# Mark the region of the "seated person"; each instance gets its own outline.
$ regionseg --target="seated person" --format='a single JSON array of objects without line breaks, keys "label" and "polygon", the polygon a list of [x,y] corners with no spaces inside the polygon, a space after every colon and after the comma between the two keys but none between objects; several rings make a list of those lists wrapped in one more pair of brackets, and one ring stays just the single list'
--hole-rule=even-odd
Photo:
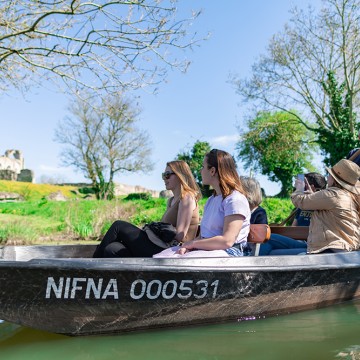
[{"label": "seated person", "polygon": [[247,200],[248,200],[251,212],[251,216],[250,221],[251,224],[268,224],[267,215],[265,209],[260,206],[262,199],[262,193],[261,188],[259,182],[255,178],[251,177],[244,176],[240,176],[241,183],[245,191]]},{"label": "seated person", "polygon": [[[360,166],[360,152],[358,152],[360,149],[358,148],[356,148],[352,150],[347,154],[346,159],[348,159],[354,162],[359,166]],[[358,134],[358,138],[360,141],[360,130]]]},{"label": "seated person", "polygon": [[[298,253],[299,249],[303,249],[304,253],[306,250],[306,241],[297,240],[278,234],[271,234],[270,240],[263,244],[261,244],[260,248],[259,255],[275,255],[277,254],[276,250],[283,249],[295,249],[291,250],[296,254]],[[305,191],[309,191],[316,192],[326,188],[326,180],[324,176],[318,173],[310,172],[305,175],[306,182],[304,187]],[[295,218],[291,226],[309,226],[312,213],[312,210],[304,210],[297,208]],[[292,251],[287,251],[290,253]]]},{"label": "seated person", "polygon": [[360,154],[356,154],[358,150],[360,150],[359,148],[354,148],[356,149],[351,150],[346,157],[346,159],[349,159],[354,162],[359,166],[360,166]]},{"label": "seated person", "polygon": [[177,246],[163,251],[152,257],[219,257],[240,256],[244,256],[243,249],[246,247],[250,224],[250,211],[249,204],[245,196],[245,192],[242,186],[233,157],[228,153],[221,150],[214,149],[205,155],[201,172],[203,185],[210,185],[214,190],[213,195],[209,197],[205,205],[200,228],[200,236],[193,240],[184,243],[181,247]]},{"label": "seated person", "polygon": [[[176,229],[177,233],[174,240],[180,242],[194,239],[198,228],[199,220],[199,214],[198,201],[201,196],[199,188],[187,163],[181,160],[168,162],[166,165],[165,171],[162,175],[167,190],[171,190],[174,196],[170,198],[167,203],[167,208],[161,220],[163,222],[172,224]],[[149,229],[141,229],[134,225],[125,221],[118,220],[113,223],[96,249],[93,255],[94,258],[129,257],[150,257],[166,248],[168,245],[159,238]]]},{"label": "seated person", "polygon": [[[350,160],[342,159],[331,168],[326,168],[329,174],[328,179],[328,188],[317,192],[303,192],[304,182],[298,179],[296,180],[295,185],[296,191],[291,195],[291,199],[294,205],[299,208],[313,210],[307,242],[307,254],[343,252],[358,250],[360,245],[360,219],[359,215],[360,205],[359,193],[356,186],[360,175],[360,167]],[[285,255],[294,254],[296,249],[273,250],[272,254],[277,255]],[[302,252],[302,249],[297,249],[298,253]]]},{"label": "seated person", "polygon": [[[313,192],[319,191],[325,189],[327,184],[325,177],[322,175],[314,172],[310,172],[310,173],[305,174],[305,179],[306,177],[307,182],[305,182],[305,191],[310,190],[309,186]],[[312,213],[312,211],[310,210],[305,210],[297,209],[296,212],[295,218],[292,224],[292,226],[309,226]]]},{"label": "seated person", "polygon": [[[259,183],[255,178],[251,177],[244,176],[240,176],[241,183],[246,193],[246,197],[249,203],[250,208],[251,212],[250,224],[268,224],[267,214],[265,209],[260,206],[262,199],[262,192],[261,187]],[[244,255],[254,255],[255,251],[255,244],[248,243],[247,248],[244,249]]]}]

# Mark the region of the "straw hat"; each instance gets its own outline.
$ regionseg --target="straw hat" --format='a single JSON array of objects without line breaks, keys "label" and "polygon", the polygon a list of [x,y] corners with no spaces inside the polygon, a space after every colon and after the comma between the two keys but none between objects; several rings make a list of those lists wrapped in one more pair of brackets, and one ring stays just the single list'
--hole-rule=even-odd
[{"label": "straw hat", "polygon": [[355,194],[360,194],[356,187],[356,184],[360,176],[360,168],[357,164],[352,161],[346,159],[342,159],[336,164],[331,168],[326,167],[326,169],[338,183],[346,189]]}]

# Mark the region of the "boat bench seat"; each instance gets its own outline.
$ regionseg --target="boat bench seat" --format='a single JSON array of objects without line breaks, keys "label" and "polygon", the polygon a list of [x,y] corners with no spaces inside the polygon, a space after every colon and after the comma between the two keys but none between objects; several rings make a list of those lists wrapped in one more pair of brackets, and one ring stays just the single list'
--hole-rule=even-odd
[{"label": "boat bench seat", "polygon": [[[306,240],[308,236],[309,232],[309,227],[305,226],[288,226],[270,225],[270,229],[272,234],[278,234],[289,237],[296,240]],[[258,239],[255,243],[249,236],[247,240],[249,244],[250,243],[255,244],[255,247],[254,256],[258,256],[261,244],[267,242],[268,238],[264,236],[265,237],[261,240],[262,239]],[[199,225],[196,236],[200,235],[200,225]]]},{"label": "boat bench seat", "polygon": [[[282,226],[270,225],[271,234],[278,234],[289,237],[296,240],[306,240],[308,236],[309,232],[309,227],[303,226]],[[255,249],[254,256],[258,256],[260,248],[261,243],[268,241],[268,238],[264,238],[263,240],[259,239],[256,243],[251,240],[252,239],[248,237],[247,241],[250,243],[255,243]]]},{"label": "boat bench seat", "polygon": [[289,237],[296,240],[307,240],[307,239],[309,232],[309,227],[307,226],[282,226],[270,225],[272,235],[273,234],[278,234]]}]

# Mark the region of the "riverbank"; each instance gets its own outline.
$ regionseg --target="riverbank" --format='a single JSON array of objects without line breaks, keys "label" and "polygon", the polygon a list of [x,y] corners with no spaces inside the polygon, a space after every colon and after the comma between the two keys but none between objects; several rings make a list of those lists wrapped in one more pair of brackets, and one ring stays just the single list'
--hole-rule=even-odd
[{"label": "riverbank", "polygon": [[[6,191],[21,194],[25,200],[13,202],[0,202],[0,244],[16,245],[92,243],[100,240],[114,221],[120,219],[130,222],[140,227],[151,221],[159,221],[165,211],[167,198],[155,198],[149,195],[144,198],[140,196],[121,196],[109,201],[94,200],[84,195],[77,188],[42,184],[34,184],[4,181],[0,181],[0,191]],[[265,198],[262,205],[267,211],[270,223],[277,223],[286,218],[293,208],[290,199]],[[62,194],[61,201],[48,199],[51,193]],[[200,199],[200,213],[201,215],[206,199]]]}]

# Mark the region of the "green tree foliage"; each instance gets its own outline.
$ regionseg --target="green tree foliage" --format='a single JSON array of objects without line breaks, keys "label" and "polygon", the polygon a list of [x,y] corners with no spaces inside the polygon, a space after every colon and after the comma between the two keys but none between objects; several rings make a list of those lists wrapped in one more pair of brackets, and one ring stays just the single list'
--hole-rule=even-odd
[{"label": "green tree foliage", "polygon": [[178,154],[176,158],[180,160],[187,162],[201,190],[204,196],[209,196],[209,188],[202,185],[201,171],[203,163],[204,156],[211,150],[211,146],[208,142],[204,142],[197,140],[189,151],[184,151]]},{"label": "green tree foliage", "polygon": [[346,152],[356,147],[358,143],[358,139],[351,130],[353,126],[357,134],[360,124],[355,122],[356,114],[351,112],[353,108],[351,105],[351,96],[347,93],[345,93],[346,89],[345,82],[338,84],[334,72],[330,71],[328,75],[328,81],[323,83],[324,91],[329,100],[329,108],[325,115],[328,123],[333,125],[331,127],[321,128],[321,127],[317,130],[318,134],[318,143],[324,156],[324,163],[329,166],[333,165],[346,155]]},{"label": "green tree foliage", "polygon": [[75,100],[69,109],[72,115],[59,124],[55,134],[55,139],[65,146],[61,154],[61,158],[64,165],[74,167],[84,174],[86,178],[90,179],[98,199],[112,199],[114,195],[114,175],[123,172],[145,172],[151,170],[153,166],[150,160],[151,150],[148,134],[135,126],[140,112],[138,108],[119,94],[118,96],[106,98],[91,106],[88,102],[80,99]]},{"label": "green tree foliage", "polygon": [[[283,30],[272,37],[267,50],[252,67],[252,75],[247,79],[234,79],[238,92],[245,101],[250,101],[259,109],[287,111],[312,132],[316,137],[327,164],[333,164],[356,145],[359,125],[356,121],[355,114],[359,108],[360,78],[360,0],[324,0],[322,9],[318,11],[310,7],[306,12],[294,7],[290,21]],[[297,112],[291,111],[297,108]]]},{"label": "green tree foliage", "polygon": [[313,172],[314,169],[311,163],[314,145],[311,145],[309,131],[292,116],[285,112],[278,112],[274,113],[266,112],[259,112],[256,117],[248,122],[248,131],[241,134],[241,139],[237,145],[238,157],[244,163],[244,168],[258,171],[264,175],[268,176],[271,181],[281,182],[281,192],[276,196],[283,197],[289,196],[293,187],[293,177],[299,173],[303,173],[305,169]]}]

